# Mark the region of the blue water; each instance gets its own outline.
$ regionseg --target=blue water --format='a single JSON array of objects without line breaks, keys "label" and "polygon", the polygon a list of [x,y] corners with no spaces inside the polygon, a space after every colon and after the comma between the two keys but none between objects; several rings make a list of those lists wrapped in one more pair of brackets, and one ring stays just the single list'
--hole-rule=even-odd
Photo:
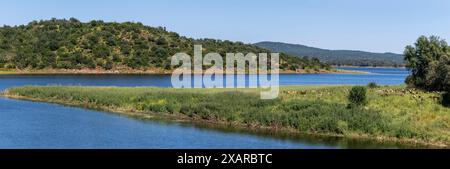
[{"label": "blue water", "polygon": [[[0,90],[15,86],[32,85],[72,85],[95,86],[148,86],[171,87],[171,75],[0,75]],[[365,85],[371,82],[375,82],[381,85],[394,85],[403,84],[405,79],[409,73],[406,69],[386,68],[349,68],[343,67],[339,69],[365,71],[370,73],[366,74],[280,74],[279,83],[281,86],[292,85],[331,85],[348,84]],[[249,76],[247,75],[240,75],[234,78],[242,76]]]},{"label": "blue water", "polygon": [[[143,121],[113,114],[46,103],[41,103],[0,98],[0,148],[320,148],[377,147],[397,147],[392,145],[379,145],[375,143],[366,143],[360,144],[337,141],[328,141],[307,137],[277,137],[251,133],[233,132],[216,129],[208,129],[191,125],[176,123],[168,123],[152,121]],[[15,86],[32,85],[78,85],[101,86],[151,86],[170,87],[170,76],[164,75],[0,75],[0,90]],[[280,75],[280,85],[343,84],[366,84],[373,81],[379,84],[402,84],[409,71],[402,69],[379,69],[357,68],[342,68],[366,71],[372,72],[368,74],[316,74],[294,75]]]},{"label": "blue water", "polygon": [[332,146],[305,144],[298,142],[278,140],[267,137],[260,137],[242,134],[225,133],[188,126],[174,123],[152,122],[139,121],[122,116],[70,107],[59,106],[54,104],[29,102],[0,98],[0,106],[2,110],[0,114],[0,123],[2,126],[0,130],[0,148],[327,148]]},{"label": "blue water", "polygon": [[371,82],[374,82],[380,85],[396,85],[403,84],[406,78],[410,73],[407,69],[401,68],[360,68],[342,67],[338,69],[348,70],[352,70],[368,72],[367,74],[298,74],[280,75],[280,85],[338,85],[342,84],[351,85],[365,85]]}]

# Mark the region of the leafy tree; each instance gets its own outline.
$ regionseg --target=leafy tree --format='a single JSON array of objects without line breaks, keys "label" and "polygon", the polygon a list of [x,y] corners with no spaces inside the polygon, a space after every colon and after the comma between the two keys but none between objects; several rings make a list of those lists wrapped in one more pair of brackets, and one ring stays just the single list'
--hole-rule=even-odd
[{"label": "leafy tree", "polygon": [[110,55],[110,49],[106,46],[96,46],[93,50],[94,55],[97,57],[105,58]]},{"label": "leafy tree", "polygon": [[407,79],[406,83],[412,86],[423,89],[436,91],[448,90],[450,82],[450,63],[449,59],[450,53],[450,49],[446,42],[438,37],[434,36],[429,37],[421,36],[413,46],[407,46],[404,53],[407,68],[411,69],[412,73]]},{"label": "leafy tree", "polygon": [[359,106],[366,105],[367,103],[367,97],[366,95],[367,91],[366,87],[362,86],[354,86],[350,91],[350,92],[348,96],[349,103],[350,101],[349,107]]},{"label": "leafy tree", "polygon": [[370,88],[377,88],[378,86],[376,82],[371,82],[369,83],[368,83],[367,87]]},{"label": "leafy tree", "polygon": [[153,51],[154,56],[158,58],[163,58],[168,57],[168,54],[165,48],[159,47],[155,47]]},{"label": "leafy tree", "polygon": [[103,67],[104,69],[109,70],[113,68],[113,62],[110,60],[106,61],[106,62]]}]

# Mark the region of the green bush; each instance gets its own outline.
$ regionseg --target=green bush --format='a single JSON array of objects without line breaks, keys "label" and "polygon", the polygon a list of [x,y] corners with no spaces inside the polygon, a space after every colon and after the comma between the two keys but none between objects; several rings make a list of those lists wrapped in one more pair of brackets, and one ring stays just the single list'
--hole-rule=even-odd
[{"label": "green bush", "polygon": [[441,104],[446,107],[450,107],[450,92],[445,92],[447,93],[443,93],[442,96],[441,100]]},{"label": "green bush", "polygon": [[377,88],[378,86],[375,82],[371,82],[369,83],[368,83],[367,87],[370,88]]},{"label": "green bush", "polygon": [[367,104],[367,91],[366,87],[362,86],[356,86],[351,89],[349,94],[348,97],[349,103],[350,101],[349,107],[358,106],[362,106]]}]

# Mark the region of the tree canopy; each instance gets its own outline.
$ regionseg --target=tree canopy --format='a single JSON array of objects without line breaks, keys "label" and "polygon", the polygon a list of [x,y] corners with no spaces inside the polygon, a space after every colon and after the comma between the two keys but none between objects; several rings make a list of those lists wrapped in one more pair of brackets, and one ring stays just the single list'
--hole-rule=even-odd
[{"label": "tree canopy", "polygon": [[[174,32],[167,31],[162,27],[154,27],[146,26],[141,23],[127,22],[123,23],[107,22],[96,20],[84,23],[74,18],[68,19],[54,19],[43,21],[33,21],[26,25],[0,27],[0,68],[35,69],[51,68],[58,69],[73,69],[92,68],[113,69],[119,67],[135,69],[158,68],[172,70],[170,59],[175,53],[184,52],[193,55],[194,45],[198,44],[203,45],[204,53],[216,52],[224,56],[226,52],[259,53],[267,53],[271,51],[240,42],[232,42],[227,40],[205,39],[196,39],[184,37]],[[280,55],[281,63],[280,68],[285,70],[308,69],[329,69],[330,65],[322,63],[316,59],[300,58],[282,53]]]},{"label": "tree canopy", "polygon": [[450,91],[450,48],[446,42],[440,38],[436,36],[426,37],[421,35],[417,40],[414,46],[407,46],[404,53],[405,57],[406,65],[413,73],[407,78],[406,83],[415,87],[433,91]]}]

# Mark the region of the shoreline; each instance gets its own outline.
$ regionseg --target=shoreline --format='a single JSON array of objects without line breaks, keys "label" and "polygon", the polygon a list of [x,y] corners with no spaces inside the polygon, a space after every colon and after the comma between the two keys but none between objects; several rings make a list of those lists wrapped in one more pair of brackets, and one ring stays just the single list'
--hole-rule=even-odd
[{"label": "shoreline", "polygon": [[407,67],[405,66],[401,66],[397,67],[393,66],[345,66],[347,65],[342,66],[332,65],[333,67],[338,68],[376,68],[374,69],[379,68],[397,68],[401,69],[400,68],[404,69]]},{"label": "shoreline", "polygon": [[[0,69],[0,75],[66,75],[97,75],[95,74],[102,75],[128,75],[126,74],[133,75],[168,75],[172,74],[172,71],[155,69],[147,70],[112,70],[90,69]],[[367,74],[368,72],[361,71],[347,70],[335,69],[329,70],[321,69],[317,70],[307,69],[302,69],[295,71],[279,71],[279,74],[337,74],[341,73],[356,74]],[[195,73],[195,72],[191,74],[207,74],[205,73]],[[245,74],[249,74],[247,71]],[[238,74],[243,74],[241,73],[235,73]]]},{"label": "shoreline", "polygon": [[339,138],[360,141],[373,141],[377,143],[384,144],[390,143],[401,144],[409,147],[444,148],[448,148],[450,145],[448,142],[436,141],[427,141],[410,138],[398,138],[389,136],[377,135],[373,135],[361,133],[335,134],[337,133],[322,133],[299,131],[298,129],[287,127],[267,126],[259,124],[246,124],[234,121],[212,120],[203,119],[200,117],[190,117],[185,114],[178,113],[172,114],[153,112],[143,111],[137,110],[134,108],[127,107],[127,108],[111,106],[106,106],[78,101],[70,101],[53,98],[46,99],[40,98],[36,98],[14,94],[12,94],[7,90],[0,94],[0,96],[8,98],[15,99],[59,104],[63,105],[95,110],[124,115],[135,118],[147,120],[167,120],[171,122],[177,122],[191,124],[209,125],[217,127],[232,126],[247,131],[261,131],[282,132],[295,135],[308,135],[316,137],[335,138]]}]

